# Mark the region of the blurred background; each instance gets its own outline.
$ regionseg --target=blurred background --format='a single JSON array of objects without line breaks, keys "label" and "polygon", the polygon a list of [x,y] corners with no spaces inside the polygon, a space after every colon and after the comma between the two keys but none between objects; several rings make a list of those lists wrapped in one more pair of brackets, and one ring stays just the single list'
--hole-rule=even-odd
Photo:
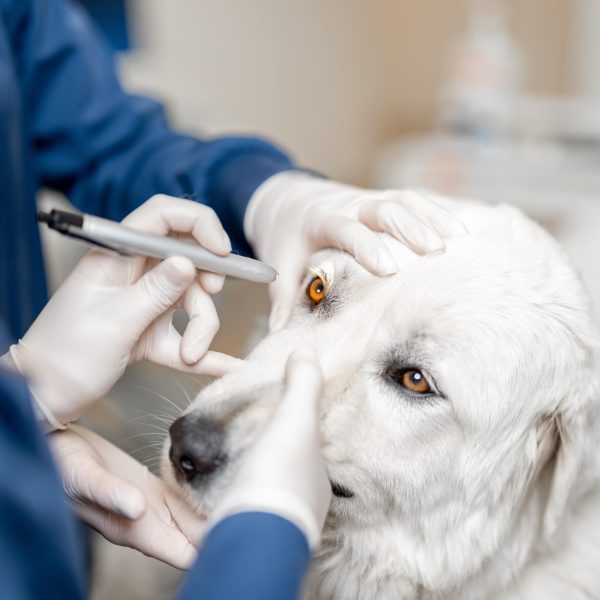
[{"label": "blurred background", "polygon": [[[300,164],[339,180],[363,186],[432,188],[447,194],[515,204],[550,230],[559,240],[581,274],[596,307],[600,306],[600,8],[599,0],[357,0],[168,0],[82,0],[115,47],[115,57],[127,89],[162,99],[176,128],[203,136],[242,132],[269,137],[287,149]],[[143,364],[132,367],[108,399],[89,418],[96,428],[154,468],[164,430],[205,382]],[[178,575],[156,562],[99,543],[94,599],[169,597]],[[263,329],[269,305],[265,288],[230,280],[216,300],[222,324],[214,348],[237,355],[245,353]],[[50,285],[55,289],[79,257],[73,246],[43,232]],[[63,200],[45,193],[39,202],[55,204]]]}]

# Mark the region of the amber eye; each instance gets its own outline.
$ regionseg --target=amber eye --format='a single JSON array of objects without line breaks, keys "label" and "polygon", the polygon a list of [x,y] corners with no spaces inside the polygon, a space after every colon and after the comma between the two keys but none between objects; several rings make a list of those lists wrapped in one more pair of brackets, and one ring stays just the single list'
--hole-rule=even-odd
[{"label": "amber eye", "polygon": [[412,394],[419,395],[425,395],[433,393],[434,391],[429,384],[426,378],[420,370],[413,368],[398,369],[390,367],[386,372],[386,375],[397,384]]},{"label": "amber eye", "polygon": [[423,374],[419,370],[413,369],[406,369],[401,375],[400,384],[409,391],[416,394],[426,394],[432,391],[430,386]]},{"label": "amber eye", "polygon": [[315,276],[308,285],[306,289],[306,296],[310,303],[315,306],[321,303],[325,296],[326,289],[326,285],[323,279],[319,276]]}]

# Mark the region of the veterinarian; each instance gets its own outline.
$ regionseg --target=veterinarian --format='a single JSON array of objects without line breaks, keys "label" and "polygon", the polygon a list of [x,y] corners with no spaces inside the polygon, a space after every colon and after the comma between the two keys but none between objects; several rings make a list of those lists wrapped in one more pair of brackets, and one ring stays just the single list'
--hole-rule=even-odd
[{"label": "veterinarian", "polygon": [[[3,596],[14,600],[48,597],[66,599],[84,597],[82,549],[78,548],[73,517],[68,511],[43,430],[59,461],[63,486],[72,500],[75,512],[112,541],[134,547],[183,569],[190,567],[196,552],[193,545],[204,535],[200,554],[183,587],[181,598],[296,598],[324,522],[332,493],[320,453],[318,413],[321,373],[315,358],[308,350],[294,352],[288,362],[285,394],[269,425],[250,451],[208,525],[188,509],[183,501],[142,465],[99,436],[69,423],[109,390],[132,360],[160,355],[165,362],[179,366],[182,339],[170,325],[173,307],[180,303],[189,306],[190,322],[184,334],[200,335],[195,320],[201,319],[202,301],[193,296],[199,288],[193,264],[182,256],[158,262],[139,257],[126,258],[92,251],[85,256],[22,338],[2,359],[0,378],[0,563]],[[227,248],[227,236],[217,220],[205,228],[207,207],[186,200],[159,198],[144,204],[127,218],[127,224],[152,233],[170,222],[173,232],[193,231],[198,242],[222,252]]]},{"label": "veterinarian", "polygon": [[[392,237],[421,253],[444,248],[443,238],[462,232],[462,226],[445,211],[408,193],[367,191],[314,177],[297,169],[287,154],[262,139],[234,137],[202,140],[174,133],[167,125],[161,105],[149,99],[126,94],[118,82],[109,52],[82,10],[68,0],[0,0],[0,175],[4,211],[0,226],[0,313],[7,324],[6,345],[27,333],[13,355],[21,372],[31,379],[38,412],[48,428],[63,427],[106,391],[130,361],[145,358],[186,371],[219,375],[236,363],[234,358],[207,351],[219,324],[210,296],[222,287],[223,277],[205,273],[195,278],[188,265],[172,258],[142,276],[146,264],[132,262],[137,279],[130,281],[120,266],[97,270],[98,254],[88,255],[46,309],[46,317],[31,324],[47,300],[40,241],[35,223],[35,196],[41,186],[61,191],[80,209],[118,220],[156,193],[194,198],[197,214],[192,228],[188,211],[160,224],[177,230],[182,224],[205,246],[224,255],[232,249],[257,256],[277,269],[281,275],[271,289],[273,304],[271,326],[278,329],[286,322],[307,256],[317,248],[333,246],[347,250],[366,268],[379,276],[393,274],[398,268],[386,245]],[[144,536],[129,524],[154,497],[163,497],[150,483],[137,493],[116,483],[122,463],[83,441],[59,454],[65,488],[82,505],[81,515],[111,539],[174,563],[174,554],[156,518]],[[176,297],[192,317],[181,341],[170,328],[170,317],[146,319]],[[46,456],[40,441],[26,436],[31,458]],[[24,387],[10,379],[4,392],[24,398]],[[9,485],[21,471],[18,459],[2,482]],[[8,412],[1,427],[18,427],[15,414]],[[143,228],[151,221],[136,215],[130,223]],[[33,499],[45,499],[36,486],[27,489]],[[94,461],[93,476],[87,477],[89,470],[76,468]],[[160,501],[155,515],[170,514]],[[89,350],[93,360],[80,371]],[[53,483],[40,473],[40,482]],[[107,512],[94,513],[99,504]],[[119,275],[113,281],[111,268]]]}]

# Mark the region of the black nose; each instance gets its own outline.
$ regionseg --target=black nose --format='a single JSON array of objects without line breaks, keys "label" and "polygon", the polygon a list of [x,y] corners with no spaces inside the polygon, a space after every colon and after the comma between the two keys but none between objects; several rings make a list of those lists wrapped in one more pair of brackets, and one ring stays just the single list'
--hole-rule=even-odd
[{"label": "black nose", "polygon": [[224,433],[221,424],[204,417],[191,413],[176,420],[171,426],[169,430],[171,441],[171,447],[169,453],[169,457],[174,467],[176,475],[184,478],[189,482],[197,482],[218,470],[226,461],[226,456],[223,450]]}]

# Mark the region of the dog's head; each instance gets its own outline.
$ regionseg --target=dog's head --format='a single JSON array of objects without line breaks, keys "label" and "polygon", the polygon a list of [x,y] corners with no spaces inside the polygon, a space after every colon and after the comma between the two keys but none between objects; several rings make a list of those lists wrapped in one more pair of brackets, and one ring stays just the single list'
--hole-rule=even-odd
[{"label": "dog's head", "polygon": [[321,405],[323,450],[334,495],[313,580],[324,597],[343,596],[344,585],[368,586],[374,591],[388,584],[397,591],[452,590],[483,571],[501,549],[506,556],[516,547],[504,579],[508,579],[537,543],[558,528],[568,505],[585,483],[597,407],[592,326],[585,294],[558,246],[548,235],[512,207],[445,202],[463,221],[471,233],[448,241],[445,253],[419,257],[392,239],[388,244],[402,268],[389,278],[374,277],[343,252],[323,251],[315,254],[300,288],[291,320],[284,330],[266,336],[238,370],[207,387],[173,426],[164,453],[163,475],[206,512],[218,502],[246,449],[260,431],[281,394],[285,362],[290,352],[301,345],[316,349],[326,381]]}]

